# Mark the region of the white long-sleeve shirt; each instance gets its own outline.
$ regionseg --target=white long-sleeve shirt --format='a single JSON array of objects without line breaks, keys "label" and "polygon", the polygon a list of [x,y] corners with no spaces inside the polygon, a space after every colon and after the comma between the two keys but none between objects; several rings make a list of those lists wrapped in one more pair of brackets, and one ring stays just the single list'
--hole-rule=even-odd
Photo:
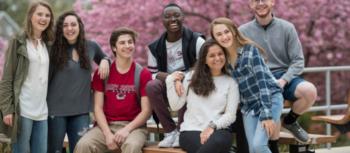
[{"label": "white long-sleeve shirt", "polygon": [[213,77],[213,80],[216,87],[215,91],[211,92],[209,96],[205,97],[195,94],[193,90],[188,88],[190,81],[192,77],[192,73],[186,73],[183,83],[184,89],[184,93],[182,96],[178,96],[175,90],[174,79],[173,75],[169,75],[166,80],[167,94],[170,106],[172,110],[179,110],[187,102],[187,109],[184,115],[184,122],[181,124],[180,131],[201,131],[208,127],[209,122],[212,121],[217,125],[217,129],[222,129],[226,128],[235,121],[236,117],[236,112],[239,101],[239,96],[238,85],[234,79],[227,75],[224,75]]},{"label": "white long-sleeve shirt", "polygon": [[28,55],[29,63],[28,75],[23,84],[21,88],[21,92],[19,98],[20,104],[20,108],[21,116],[34,120],[46,120],[48,116],[48,110],[46,98],[47,96],[48,81],[49,61],[49,57],[47,49],[45,44],[41,40],[37,40],[38,44],[36,49],[31,41],[27,40],[27,47],[26,45]]}]

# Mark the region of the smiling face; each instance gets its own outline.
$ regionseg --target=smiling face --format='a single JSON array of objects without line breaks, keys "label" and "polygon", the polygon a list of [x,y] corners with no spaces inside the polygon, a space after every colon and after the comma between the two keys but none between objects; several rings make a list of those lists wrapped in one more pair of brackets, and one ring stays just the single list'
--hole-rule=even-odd
[{"label": "smiling face", "polygon": [[49,9],[47,7],[40,5],[38,5],[33,13],[33,14],[31,18],[31,23],[33,30],[34,35],[40,36],[42,32],[46,30],[50,23],[51,17],[52,16]]},{"label": "smiling face", "polygon": [[77,39],[78,38],[80,29],[79,28],[79,23],[76,17],[72,15],[69,15],[65,17],[63,24],[63,34],[64,36],[67,40],[69,44],[73,44],[76,43]]},{"label": "smiling face", "polygon": [[115,47],[112,47],[112,48],[115,53],[117,57],[118,58],[127,59],[131,58],[135,49],[135,46],[134,41],[131,35],[129,34],[123,34],[119,36],[115,44]]},{"label": "smiling face", "polygon": [[234,38],[235,40],[233,32],[224,24],[217,24],[213,26],[212,31],[214,38],[219,44],[225,48],[228,48],[232,46],[233,44]]},{"label": "smiling face", "polygon": [[249,7],[250,5],[250,7],[254,12],[256,16],[256,17],[263,18],[268,17],[266,16],[272,15],[272,10],[275,3],[274,0],[250,0]]},{"label": "smiling face", "polygon": [[184,19],[183,13],[182,12],[180,8],[175,6],[168,6],[170,7],[166,7],[163,12],[163,24],[167,31],[167,32],[171,32],[175,33],[176,32],[180,32],[182,27],[182,23]]},{"label": "smiling face", "polygon": [[206,63],[208,66],[213,76],[218,75],[220,75],[225,64],[226,60],[225,54],[223,50],[220,46],[216,45],[214,45],[208,48],[208,52],[206,58]]}]

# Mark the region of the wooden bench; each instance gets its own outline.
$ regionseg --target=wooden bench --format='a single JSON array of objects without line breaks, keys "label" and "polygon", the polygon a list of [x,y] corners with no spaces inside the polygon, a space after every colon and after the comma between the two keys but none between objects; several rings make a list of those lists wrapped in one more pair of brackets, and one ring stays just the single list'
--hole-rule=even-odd
[{"label": "wooden bench", "polygon": [[325,135],[313,134],[309,134],[310,141],[307,143],[301,143],[297,141],[291,133],[287,132],[283,132],[281,131],[280,133],[279,144],[284,144],[289,145],[289,153],[299,153],[303,152],[303,153],[308,151],[310,147],[310,145],[317,145],[336,142],[337,137],[330,135]]},{"label": "wooden bench", "polygon": [[187,153],[180,148],[159,148],[157,145],[157,143],[148,143],[143,149],[143,153]]},{"label": "wooden bench", "polygon": [[[336,142],[336,137],[331,135],[327,135],[313,134],[309,134],[310,141],[307,143],[305,143],[303,144],[316,145],[329,143],[333,143]],[[291,133],[282,131],[280,132],[280,136],[279,143],[282,144],[291,144],[296,145],[301,144],[303,143],[298,142]]]},{"label": "wooden bench", "polygon": [[[145,145],[147,146],[143,148],[143,153],[187,153],[184,151],[180,148],[159,148],[157,145],[157,143],[153,143],[151,144]],[[149,133],[159,134],[163,134],[164,133],[164,129],[162,128],[161,124],[157,125],[160,127],[157,127],[156,123],[148,123],[147,125],[147,129]]]},{"label": "wooden bench", "polygon": [[163,129],[161,124],[157,125],[159,126],[157,127],[156,123],[148,123],[147,126],[147,131],[150,133],[164,133],[164,129]]},{"label": "wooden bench", "polygon": [[350,131],[350,90],[347,95],[347,106],[348,104],[345,114],[339,115],[333,115],[325,116],[327,115],[317,116],[313,116],[311,119],[315,121],[322,121],[330,124],[336,127],[341,133],[345,133]]}]

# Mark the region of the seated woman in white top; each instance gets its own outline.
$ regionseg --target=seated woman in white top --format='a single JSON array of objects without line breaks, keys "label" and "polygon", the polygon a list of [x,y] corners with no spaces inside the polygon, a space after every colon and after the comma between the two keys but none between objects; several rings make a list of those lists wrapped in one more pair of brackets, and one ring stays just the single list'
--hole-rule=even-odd
[{"label": "seated woman in white top", "polygon": [[227,153],[232,143],[232,135],[228,130],[228,126],[234,122],[236,117],[235,115],[239,101],[239,95],[238,86],[235,80],[230,77],[227,67],[228,63],[228,53],[214,40],[210,39],[205,42],[201,49],[197,63],[193,70],[185,75],[183,79],[182,72],[174,73],[166,78],[167,94],[170,106],[172,110],[179,110],[183,105],[187,104],[187,109],[184,116],[184,121],[181,125],[180,130],[180,147],[190,153],[202,153],[206,152],[211,153]]}]

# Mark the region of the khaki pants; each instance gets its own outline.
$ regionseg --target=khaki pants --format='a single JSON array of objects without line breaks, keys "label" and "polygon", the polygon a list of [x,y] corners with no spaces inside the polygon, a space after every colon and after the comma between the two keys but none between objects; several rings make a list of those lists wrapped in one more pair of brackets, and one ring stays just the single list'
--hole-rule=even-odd
[{"label": "khaki pants", "polygon": [[[106,145],[105,137],[103,134],[102,130],[97,126],[95,127],[89,131],[80,139],[75,148],[74,153],[102,153],[109,152],[112,150],[108,150],[108,149]],[[147,132],[146,128],[137,128],[132,131],[128,136],[126,140],[118,151],[124,153],[142,153],[142,149],[146,141],[147,136]],[[130,122],[122,121],[115,121],[117,122],[112,122],[109,126],[112,132],[114,133],[128,124]]]}]

